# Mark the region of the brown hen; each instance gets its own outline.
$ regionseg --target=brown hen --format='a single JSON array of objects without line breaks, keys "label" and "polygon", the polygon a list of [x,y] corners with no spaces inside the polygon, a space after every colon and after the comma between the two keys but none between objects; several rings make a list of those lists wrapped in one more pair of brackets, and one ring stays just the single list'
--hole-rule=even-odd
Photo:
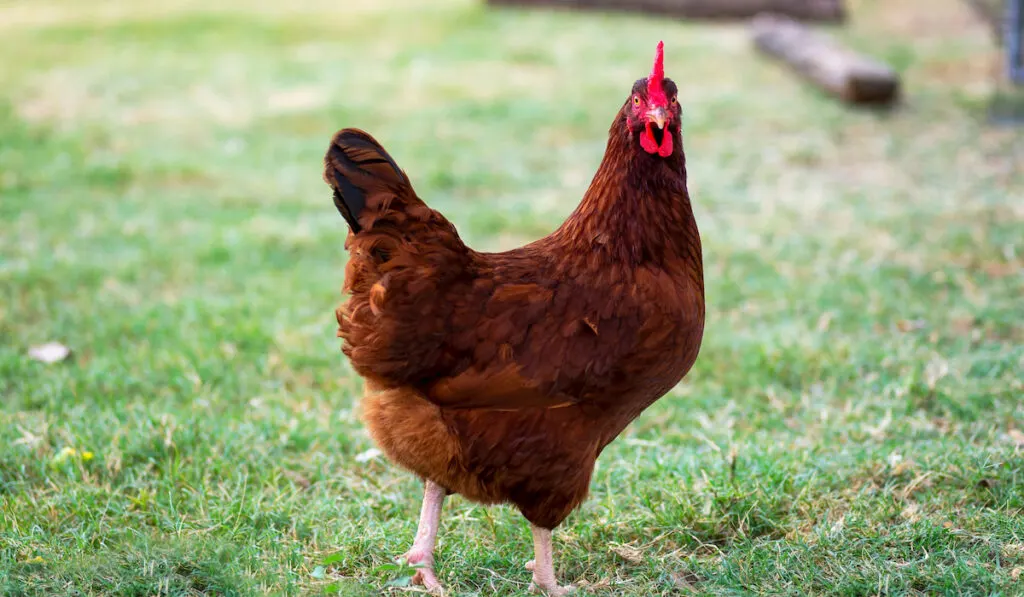
[{"label": "brown hen", "polygon": [[452,224],[418,198],[406,174],[372,136],[353,128],[337,132],[325,157],[325,180],[334,190],[334,202],[350,226],[344,290],[352,295],[336,312],[343,350],[366,383],[362,417],[376,443],[391,460],[423,478],[426,486],[418,533],[406,561],[422,565],[415,579],[431,589],[441,589],[433,570],[433,552],[444,496],[452,492],[485,504],[512,502],[532,524],[535,554],[532,565],[534,585],[554,596],[568,591],[555,582],[550,532],[585,499],[596,457],[635,417],[679,382],[695,362],[701,342],[705,315],[701,245],[688,194],[676,84],[663,76],[661,43],[650,76],[637,81],[612,123],[605,156],[580,205],[551,235],[518,249],[499,253],[476,252],[465,245]]}]

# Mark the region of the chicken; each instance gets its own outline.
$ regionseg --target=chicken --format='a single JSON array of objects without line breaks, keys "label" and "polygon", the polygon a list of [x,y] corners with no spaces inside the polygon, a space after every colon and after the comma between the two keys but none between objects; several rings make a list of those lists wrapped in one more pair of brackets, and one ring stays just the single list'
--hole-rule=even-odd
[{"label": "chicken", "polygon": [[325,160],[324,180],[333,188],[334,203],[349,225],[344,291],[351,296],[336,311],[343,351],[365,383],[361,416],[373,440],[389,459],[425,480],[425,491],[418,531],[405,561],[421,565],[414,580],[432,590],[442,589],[433,570],[433,553],[444,497],[452,492],[483,504],[512,503],[532,525],[535,559],[530,565],[534,586],[553,596],[570,590],[557,584],[552,559],[552,532],[585,498],[598,454],[639,414],[678,383],[696,361],[703,333],[705,312],[701,244],[688,193],[676,84],[663,73],[663,45],[659,42],[651,75],[637,81],[612,123],[604,159],[577,209],[551,235],[517,249],[498,253],[475,252],[464,244],[454,226],[417,196],[406,174],[374,138],[358,129],[342,129],[331,141]]}]

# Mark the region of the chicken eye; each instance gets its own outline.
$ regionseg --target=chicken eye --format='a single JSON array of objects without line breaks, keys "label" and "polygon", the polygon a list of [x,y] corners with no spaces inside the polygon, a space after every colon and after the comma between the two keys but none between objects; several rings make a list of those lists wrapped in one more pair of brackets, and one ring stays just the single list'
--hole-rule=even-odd
[{"label": "chicken eye", "polygon": [[633,98],[633,103],[635,106],[639,106],[641,102],[639,96],[634,95]]},{"label": "chicken eye", "polygon": [[670,101],[672,105],[678,104],[677,103],[677,98],[674,96],[673,96]]}]

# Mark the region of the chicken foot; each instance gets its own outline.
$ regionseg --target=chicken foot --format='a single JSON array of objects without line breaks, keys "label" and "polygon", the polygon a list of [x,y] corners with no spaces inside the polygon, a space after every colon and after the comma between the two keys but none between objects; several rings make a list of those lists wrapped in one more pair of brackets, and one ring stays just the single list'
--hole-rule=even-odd
[{"label": "chicken foot", "polygon": [[412,582],[423,586],[432,593],[443,593],[443,587],[437,578],[433,570],[434,558],[433,554],[435,547],[441,512],[446,492],[444,488],[430,480],[426,480],[424,494],[417,531],[413,544],[409,551],[399,558],[411,565],[421,565],[413,577]]},{"label": "chicken foot", "polygon": [[525,567],[533,572],[533,582],[530,589],[538,590],[546,594],[550,597],[560,597],[573,591],[575,587],[558,585],[553,566],[552,530],[533,526],[532,531],[534,543],[534,553],[535,559],[528,562]]}]

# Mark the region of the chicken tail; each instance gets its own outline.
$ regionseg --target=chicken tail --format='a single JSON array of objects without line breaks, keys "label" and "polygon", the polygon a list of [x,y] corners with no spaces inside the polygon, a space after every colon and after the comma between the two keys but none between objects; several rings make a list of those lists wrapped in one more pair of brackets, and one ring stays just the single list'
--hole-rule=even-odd
[{"label": "chicken tail", "polygon": [[336,312],[343,349],[359,373],[395,385],[408,385],[430,373],[447,353],[439,348],[445,337],[453,302],[440,299],[465,275],[473,260],[472,253],[460,239],[454,226],[417,196],[407,176],[374,138],[357,129],[343,129],[334,136],[324,159],[324,179],[333,190],[334,203],[351,228],[344,245],[350,256],[346,265],[343,291],[351,296]]},{"label": "chicken tail", "polygon": [[355,234],[370,227],[379,211],[393,208],[395,200],[422,204],[413,191],[409,179],[383,147],[369,134],[358,129],[348,128],[340,131],[333,137],[325,158],[324,180],[332,187],[334,203]]}]

